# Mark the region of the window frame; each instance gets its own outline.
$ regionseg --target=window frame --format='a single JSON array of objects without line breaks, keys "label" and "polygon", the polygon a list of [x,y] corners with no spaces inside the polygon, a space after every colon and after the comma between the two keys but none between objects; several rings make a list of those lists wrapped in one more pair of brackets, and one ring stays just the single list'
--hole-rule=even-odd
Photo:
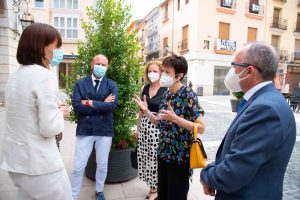
[{"label": "window frame", "polygon": [[[58,14],[54,14],[52,19],[53,21],[52,25],[59,31],[61,35],[64,40],[75,40],[79,39],[80,20],[80,17],[77,15],[70,15]],[[57,18],[59,19],[58,24],[60,26],[55,26],[55,18]],[[71,18],[71,28],[68,27],[68,18]],[[74,23],[74,19],[77,19],[77,27],[75,28],[73,27]],[[68,30],[72,30],[72,37],[68,37]],[[61,26],[61,18],[64,18],[64,27]],[[75,39],[74,35],[74,31],[77,30],[77,36]],[[65,30],[64,35],[61,33],[61,29],[63,29]]]}]

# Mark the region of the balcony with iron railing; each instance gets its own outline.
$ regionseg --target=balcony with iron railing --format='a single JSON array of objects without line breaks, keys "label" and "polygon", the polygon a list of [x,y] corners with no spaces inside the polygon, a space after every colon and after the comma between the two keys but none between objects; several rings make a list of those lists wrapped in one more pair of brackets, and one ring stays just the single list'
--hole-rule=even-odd
[{"label": "balcony with iron railing", "polygon": [[185,39],[181,41],[178,43],[178,48],[180,52],[184,52],[189,50],[188,45],[188,39]]},{"label": "balcony with iron railing", "polygon": [[143,46],[145,45],[145,37],[143,36],[139,37],[138,38],[138,43]]},{"label": "balcony with iron railing", "polygon": [[232,55],[236,50],[236,41],[231,40],[219,39],[215,39],[215,48],[214,46],[215,53],[220,54]]},{"label": "balcony with iron railing", "polygon": [[169,48],[165,48],[159,51],[159,57],[161,58],[168,57],[166,56],[173,54],[167,49]]},{"label": "balcony with iron railing", "polygon": [[288,25],[288,20],[280,18],[274,17],[270,20],[272,21],[270,27],[273,28],[284,30],[287,30],[288,26],[287,23]]},{"label": "balcony with iron railing", "polygon": [[256,4],[251,4],[250,2],[246,2],[246,14],[245,12],[246,17],[255,19],[260,20],[262,20],[264,17],[264,6]]},{"label": "balcony with iron railing", "polygon": [[275,1],[283,3],[286,3],[288,1],[286,0],[273,0]]},{"label": "balcony with iron railing", "polygon": [[297,21],[294,32],[297,33],[299,33],[300,35],[300,20],[298,23]]},{"label": "balcony with iron railing", "polygon": [[146,48],[145,54],[147,55],[155,53],[159,51],[159,44],[154,45],[153,43],[152,45],[148,45]]},{"label": "balcony with iron railing", "polygon": [[289,54],[287,50],[283,50],[278,48],[275,48],[276,51],[278,55],[280,61],[284,61],[288,60],[288,56]]},{"label": "balcony with iron railing", "polygon": [[300,63],[300,51],[294,51],[296,52],[292,52],[291,58],[293,59],[291,60],[297,63]]},{"label": "balcony with iron railing", "polygon": [[231,14],[235,14],[236,12],[236,0],[217,0],[217,8],[216,8],[218,12],[221,12]]}]

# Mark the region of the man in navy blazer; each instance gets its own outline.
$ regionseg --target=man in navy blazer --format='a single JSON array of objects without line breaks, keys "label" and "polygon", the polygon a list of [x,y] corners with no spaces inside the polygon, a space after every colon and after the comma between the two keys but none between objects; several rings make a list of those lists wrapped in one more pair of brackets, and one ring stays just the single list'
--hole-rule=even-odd
[{"label": "man in navy blazer", "polygon": [[73,108],[78,116],[78,122],[76,132],[76,145],[74,159],[74,163],[71,178],[72,191],[74,200],[78,200],[81,187],[83,172],[94,145],[95,147],[97,168],[96,171],[96,200],[104,200],[105,198],[103,193],[103,189],[107,173],[108,158],[114,132],[113,125],[113,113],[117,106],[117,98],[118,92],[116,83],[105,76],[108,66],[108,59],[103,55],[96,55],[91,63],[92,74],[82,79],[77,80],[74,88],[72,102]]},{"label": "man in navy blazer", "polygon": [[296,129],[294,116],[283,96],[274,86],[272,81],[276,74],[278,63],[279,63],[277,54],[273,47],[267,44],[255,42],[246,46],[240,51],[236,55],[229,72],[225,79],[225,84],[232,92],[242,91],[245,93],[244,98],[241,102],[236,116],[229,128],[217,152],[216,160],[201,171],[201,181],[205,194],[213,196],[218,200],[281,200],[283,191],[283,181],[285,173],[296,139]]}]

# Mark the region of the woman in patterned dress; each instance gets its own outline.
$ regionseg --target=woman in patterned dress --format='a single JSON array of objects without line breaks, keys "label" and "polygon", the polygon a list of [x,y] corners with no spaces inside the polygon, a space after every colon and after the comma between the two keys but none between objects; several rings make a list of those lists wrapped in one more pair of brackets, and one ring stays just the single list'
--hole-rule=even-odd
[{"label": "woman in patterned dress", "polygon": [[[141,111],[139,117],[136,136],[138,139],[138,147],[137,149],[139,178],[146,183],[150,190],[146,198],[152,200],[157,197],[157,151],[158,145],[159,131],[157,127],[153,124],[150,121]],[[144,72],[144,79],[147,84],[143,87],[142,92],[141,98],[146,99],[149,109],[153,114],[157,114],[162,97],[167,88],[160,87],[161,67],[160,63],[156,62],[149,62],[146,66]]]},{"label": "woman in patterned dress", "polygon": [[163,73],[160,81],[161,85],[169,88],[169,90],[164,94],[159,107],[159,114],[156,116],[151,113],[148,108],[147,102],[142,100],[136,96],[135,99],[136,103],[153,124],[157,125],[160,131],[158,149],[158,196],[159,200],[186,200],[189,188],[189,177],[190,173],[189,156],[193,128],[195,123],[197,124],[199,133],[204,133],[205,126],[202,118],[204,113],[203,109],[199,105],[197,96],[191,88],[184,86],[181,82],[187,72],[188,66],[186,59],[184,57],[174,55],[163,60]]}]

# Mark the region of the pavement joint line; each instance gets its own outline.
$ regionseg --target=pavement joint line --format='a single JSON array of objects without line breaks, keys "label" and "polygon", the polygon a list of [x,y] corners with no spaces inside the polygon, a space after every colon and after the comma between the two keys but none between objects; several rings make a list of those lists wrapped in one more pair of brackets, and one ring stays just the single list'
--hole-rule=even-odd
[{"label": "pavement joint line", "polygon": [[215,101],[204,99],[200,99],[200,104],[201,106],[201,102],[209,103],[221,106],[231,108],[231,106],[226,104],[220,103],[219,103]]},{"label": "pavement joint line", "polygon": [[[220,140],[216,141],[202,141],[204,146],[207,147],[215,147],[220,145],[222,141]],[[296,142],[300,142],[300,136],[297,136],[296,138]]]},{"label": "pavement joint line", "polygon": [[221,140],[219,141],[203,141],[203,145],[206,147],[215,147],[220,145],[222,141]]}]

